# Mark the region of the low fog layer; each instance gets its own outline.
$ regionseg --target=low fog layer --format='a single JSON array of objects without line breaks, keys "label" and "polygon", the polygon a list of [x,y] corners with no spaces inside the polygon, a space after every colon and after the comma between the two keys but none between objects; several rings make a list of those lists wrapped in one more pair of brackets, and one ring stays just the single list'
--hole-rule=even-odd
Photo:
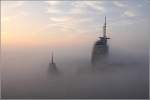
[{"label": "low fog layer", "polygon": [[120,49],[115,47],[111,39],[109,42],[109,47],[108,54],[105,60],[107,62],[104,64],[99,61],[97,67],[95,67],[91,64],[91,60],[94,43],[89,42],[89,44],[84,45],[77,47],[69,47],[61,48],[57,47],[54,51],[54,62],[56,63],[57,71],[52,73],[49,69],[49,63],[51,60],[51,53],[52,49],[49,47],[22,48],[3,48],[2,51],[2,94],[3,98],[147,98],[148,96],[148,53],[148,49],[146,45],[142,47],[141,46],[135,47],[137,48],[120,45]]}]

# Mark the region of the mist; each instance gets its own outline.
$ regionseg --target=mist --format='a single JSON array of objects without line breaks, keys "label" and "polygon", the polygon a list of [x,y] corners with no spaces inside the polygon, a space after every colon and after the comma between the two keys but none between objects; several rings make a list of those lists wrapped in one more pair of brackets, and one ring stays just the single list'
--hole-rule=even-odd
[{"label": "mist", "polygon": [[[108,42],[108,49],[107,56],[101,59],[106,63],[103,63],[99,60],[96,61],[98,65],[93,66],[91,61],[93,54],[92,53],[94,49],[94,43],[99,39],[93,39],[83,44],[75,45],[70,45],[53,47],[49,46],[41,46],[41,45],[33,47],[28,46],[12,47],[8,47],[7,45],[2,47],[2,59],[1,63],[2,67],[2,98],[18,98],[22,99],[35,98],[53,98],[61,98],[65,99],[70,98],[76,99],[87,98],[98,98],[102,99],[107,98],[107,99],[120,98],[132,98],[136,99],[143,98],[148,98],[149,79],[148,75],[149,71],[148,62],[148,44],[146,40],[142,36],[140,41],[136,38],[129,40],[130,38],[134,38],[130,34],[126,34],[126,39],[123,39],[121,43],[112,34],[111,38]],[[54,61],[56,64],[57,69],[54,73],[49,70],[49,64],[51,61],[51,56],[52,50],[54,53]]]}]

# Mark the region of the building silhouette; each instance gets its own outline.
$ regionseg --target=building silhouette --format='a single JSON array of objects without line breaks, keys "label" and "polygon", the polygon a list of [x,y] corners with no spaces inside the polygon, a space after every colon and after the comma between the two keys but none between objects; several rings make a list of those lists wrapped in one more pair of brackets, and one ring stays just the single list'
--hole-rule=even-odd
[{"label": "building silhouette", "polygon": [[103,66],[106,62],[107,64],[106,59],[108,54],[109,48],[107,44],[107,40],[111,38],[109,38],[107,37],[106,28],[107,27],[106,22],[106,17],[105,15],[105,20],[103,28],[103,36],[98,38],[100,38],[100,39],[96,41],[93,47],[92,55],[91,62],[93,66],[98,66],[102,65]]},{"label": "building silhouette", "polygon": [[54,61],[54,56],[53,51],[51,55],[51,60],[49,64],[49,71],[52,72],[57,72],[58,70],[56,66],[56,63]]}]

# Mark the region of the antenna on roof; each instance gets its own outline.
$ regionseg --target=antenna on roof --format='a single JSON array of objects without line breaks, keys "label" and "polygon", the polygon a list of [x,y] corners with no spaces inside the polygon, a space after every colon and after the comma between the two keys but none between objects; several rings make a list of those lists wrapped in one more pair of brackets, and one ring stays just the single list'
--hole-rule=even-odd
[{"label": "antenna on roof", "polygon": [[103,28],[103,37],[106,38],[106,15],[105,17],[105,22]]},{"label": "antenna on roof", "polygon": [[51,63],[54,64],[54,60],[53,55],[54,57],[53,50],[52,52]]}]

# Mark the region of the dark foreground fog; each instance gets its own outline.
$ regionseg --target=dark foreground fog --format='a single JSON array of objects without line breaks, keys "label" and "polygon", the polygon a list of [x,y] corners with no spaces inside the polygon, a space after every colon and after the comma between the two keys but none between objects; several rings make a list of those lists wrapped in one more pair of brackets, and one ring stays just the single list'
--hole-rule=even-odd
[{"label": "dark foreground fog", "polygon": [[148,73],[148,51],[147,44],[143,45],[145,42],[141,45],[136,44],[122,45],[117,46],[113,44],[113,40],[110,40],[110,42],[104,56],[100,59],[97,58],[98,54],[92,51],[98,51],[98,49],[94,47],[94,41],[92,44],[91,40],[87,46],[87,44],[83,45],[76,46],[60,47],[56,47],[54,51],[54,61],[56,64],[57,69],[55,71],[51,71],[51,68],[49,68],[49,63],[51,60],[51,53],[52,49],[49,47],[27,47],[29,48],[23,47],[17,48],[13,47],[11,48],[3,47],[2,50],[2,97],[5,98],[148,98],[148,91],[149,86]]}]

